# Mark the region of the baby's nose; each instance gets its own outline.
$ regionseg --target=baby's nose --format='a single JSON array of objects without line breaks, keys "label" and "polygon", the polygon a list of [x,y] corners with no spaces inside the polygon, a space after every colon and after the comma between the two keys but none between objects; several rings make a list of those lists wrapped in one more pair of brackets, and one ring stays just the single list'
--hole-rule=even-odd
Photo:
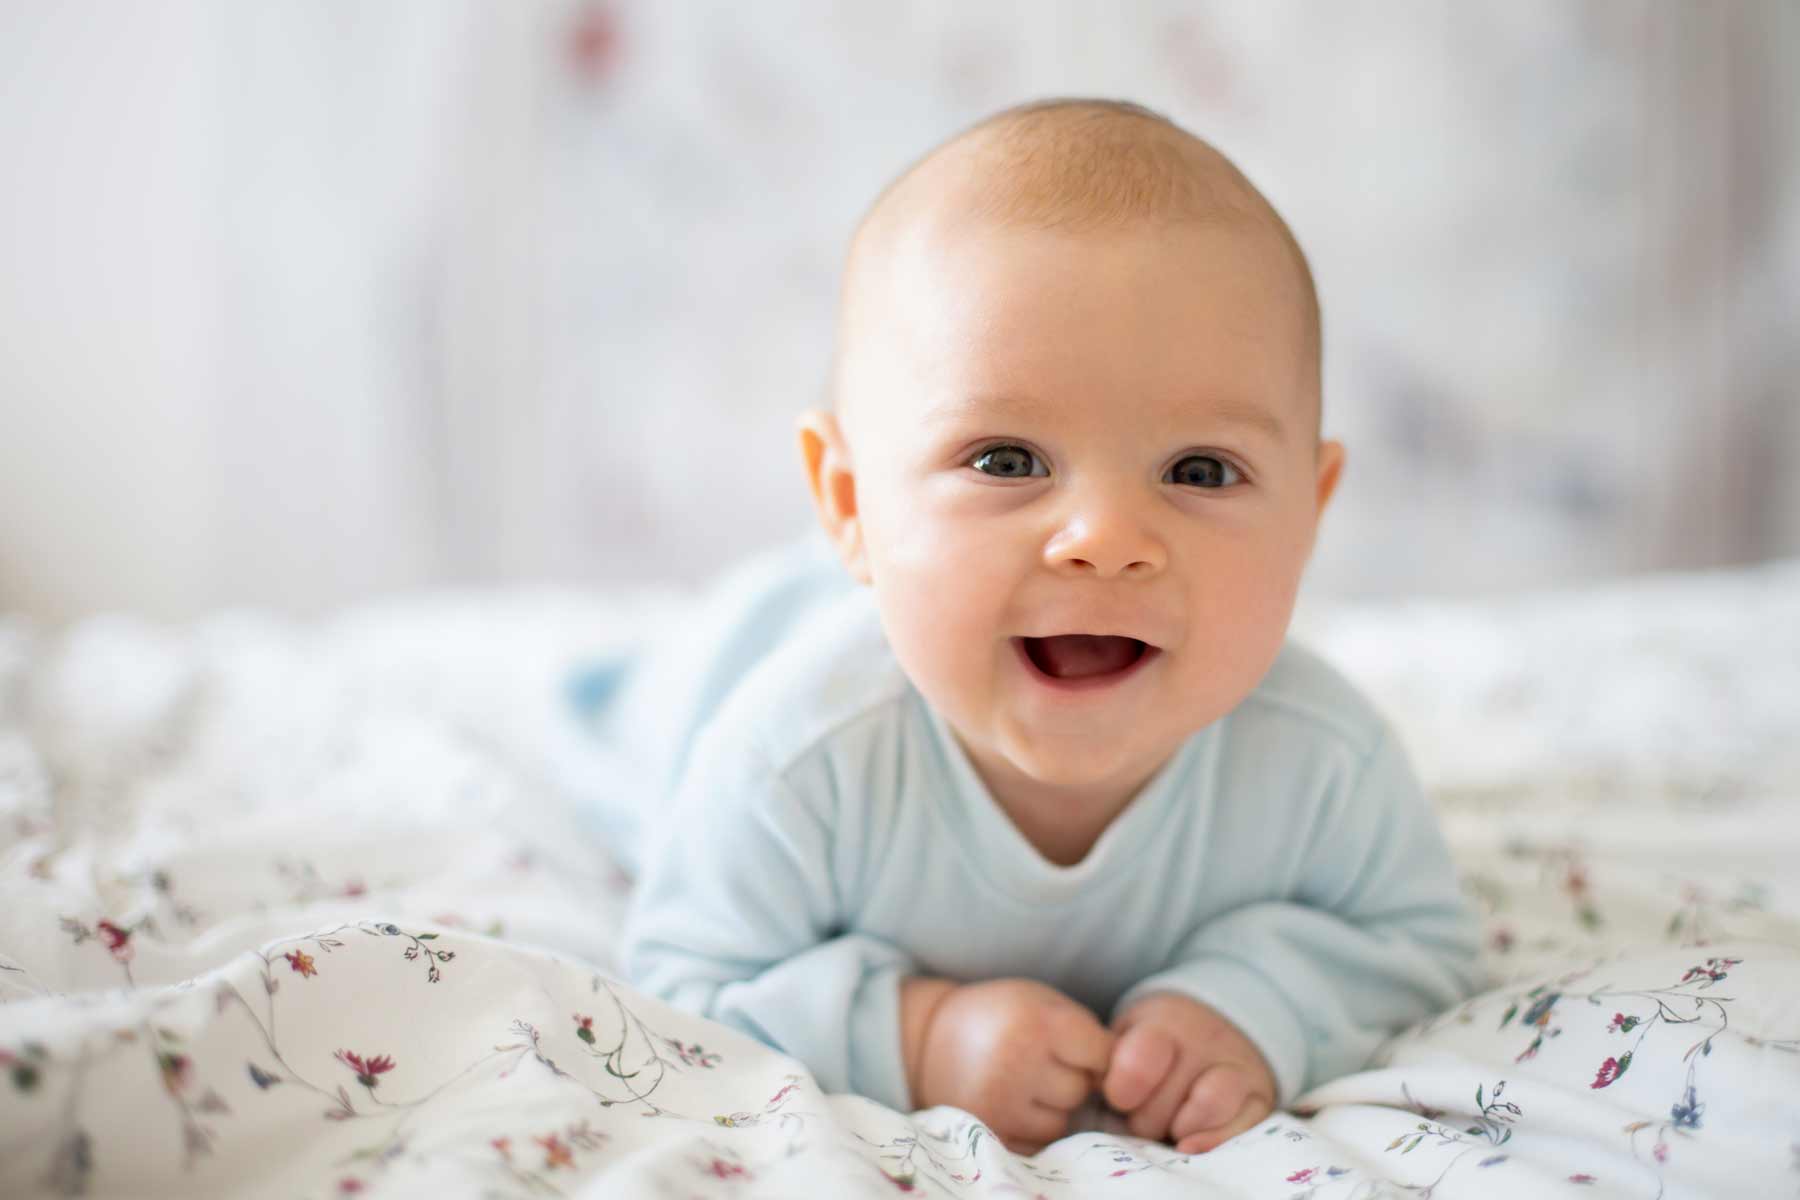
[{"label": "baby's nose", "polygon": [[1046,546],[1046,564],[1062,572],[1102,578],[1147,576],[1157,574],[1166,564],[1166,549],[1154,533],[1142,523],[1125,514],[1113,512],[1091,512],[1074,516],[1061,527]]}]

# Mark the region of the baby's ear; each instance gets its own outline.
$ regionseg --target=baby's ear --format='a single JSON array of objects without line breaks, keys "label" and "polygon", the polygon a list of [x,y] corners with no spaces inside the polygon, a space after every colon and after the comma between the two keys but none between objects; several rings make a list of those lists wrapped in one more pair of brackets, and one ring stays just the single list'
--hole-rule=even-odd
[{"label": "baby's ear", "polygon": [[855,478],[847,444],[835,415],[823,410],[810,410],[800,417],[797,429],[801,453],[816,511],[822,526],[851,576],[864,585],[870,582],[862,524],[856,496]]},{"label": "baby's ear", "polygon": [[1341,441],[1327,440],[1321,442],[1315,459],[1317,476],[1316,518],[1322,516],[1336,490],[1341,477],[1346,458],[1346,451]]},{"label": "baby's ear", "polygon": [[1311,540],[1308,554],[1316,543],[1319,526],[1325,511],[1336,492],[1341,478],[1346,456],[1345,448],[1341,442],[1334,440],[1320,442],[1315,459],[1317,476],[1316,485],[1316,507],[1313,515]]}]

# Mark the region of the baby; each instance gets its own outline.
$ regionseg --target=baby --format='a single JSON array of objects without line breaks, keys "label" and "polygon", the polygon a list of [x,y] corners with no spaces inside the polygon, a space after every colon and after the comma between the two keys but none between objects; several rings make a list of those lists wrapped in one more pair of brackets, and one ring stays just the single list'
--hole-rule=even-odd
[{"label": "baby", "polygon": [[[1030,1153],[1057,1139],[1096,1089],[1136,1134],[1202,1152],[1251,1127],[1308,1087],[1360,1066],[1383,1037],[1464,997],[1473,985],[1476,929],[1429,806],[1391,727],[1338,673],[1285,637],[1299,582],[1345,458],[1340,443],[1320,440],[1320,323],[1308,265],[1280,216],[1223,155],[1166,120],[1130,104],[1082,100],[1035,103],[997,114],[935,150],[885,190],[859,228],[847,259],[830,410],[802,417],[799,443],[821,526],[847,580],[833,599],[804,554],[753,570],[688,654],[723,698],[687,749],[674,802],[647,847],[623,951],[631,979],[673,1003],[735,1026],[803,1060],[828,1091],[855,1091],[902,1110],[947,1104],[975,1113],[1013,1149]],[[791,635],[752,668],[775,628]]]}]

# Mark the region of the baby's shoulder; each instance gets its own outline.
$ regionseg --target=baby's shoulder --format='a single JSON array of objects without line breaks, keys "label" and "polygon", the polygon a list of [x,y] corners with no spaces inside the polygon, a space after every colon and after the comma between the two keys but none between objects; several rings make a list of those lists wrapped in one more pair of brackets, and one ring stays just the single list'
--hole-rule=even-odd
[{"label": "baby's shoulder", "polygon": [[1289,638],[1263,679],[1233,712],[1231,724],[1235,733],[1259,742],[1265,736],[1292,746],[1298,741],[1340,748],[1359,760],[1372,754],[1388,730],[1387,719],[1374,703],[1341,672],[1313,650]]},{"label": "baby's shoulder", "polygon": [[890,650],[870,591],[861,587],[824,607],[788,635],[757,664],[731,692],[712,722],[749,743],[777,774],[830,740],[849,735],[862,725],[900,716],[911,684]]}]

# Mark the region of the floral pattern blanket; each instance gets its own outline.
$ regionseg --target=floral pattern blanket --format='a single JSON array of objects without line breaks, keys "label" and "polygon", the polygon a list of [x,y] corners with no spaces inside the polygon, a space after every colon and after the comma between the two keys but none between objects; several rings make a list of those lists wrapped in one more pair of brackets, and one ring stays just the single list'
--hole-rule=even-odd
[{"label": "floral pattern blanket", "polygon": [[1318,1197],[1800,1197],[1800,621],[1800,562],[1493,600],[1303,608],[1296,631],[1369,689],[1405,732],[1486,922],[1489,990],[1392,1040],[1363,1072],[1333,1081],[1211,1154],[1188,1157],[1126,1135],[1111,1114],[1091,1109],[1078,1131],[1030,1160],[1011,1155],[968,1115],[947,1108],[902,1114],[853,1096],[822,1095],[803,1066],[720,1026],[665,1007],[621,982],[611,955],[628,885],[573,815],[585,780],[621,766],[583,735],[564,697],[570,670],[624,643],[675,628],[690,597],[676,590],[603,597],[519,593],[413,598],[305,626],[235,613],[176,630],[125,619],[92,620],[55,635],[0,622],[0,1196],[571,1196]]}]

